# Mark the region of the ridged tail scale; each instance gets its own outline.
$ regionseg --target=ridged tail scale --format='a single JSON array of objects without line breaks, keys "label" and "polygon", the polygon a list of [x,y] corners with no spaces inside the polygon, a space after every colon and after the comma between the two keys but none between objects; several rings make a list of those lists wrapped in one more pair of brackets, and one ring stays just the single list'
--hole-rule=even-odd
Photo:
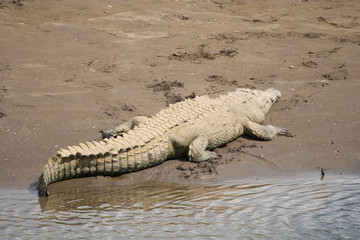
[{"label": "ridged tail scale", "polygon": [[45,166],[42,174],[39,180],[39,196],[48,196],[47,185],[54,182],[74,178],[102,175],[107,176],[115,176],[130,172],[136,171],[157,165],[166,160],[168,148],[168,140],[165,134],[157,129],[142,128],[140,133],[139,128],[125,134],[121,137],[108,139],[98,142],[94,141],[92,142],[80,143],[79,146],[69,146],[68,149],[61,149],[55,157],[51,158]]}]

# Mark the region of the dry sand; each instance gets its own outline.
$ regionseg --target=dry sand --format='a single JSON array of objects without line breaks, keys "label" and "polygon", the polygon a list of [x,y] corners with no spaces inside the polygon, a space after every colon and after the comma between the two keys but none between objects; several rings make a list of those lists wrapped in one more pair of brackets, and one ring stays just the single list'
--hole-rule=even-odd
[{"label": "dry sand", "polygon": [[268,114],[267,123],[289,129],[294,137],[279,137],[272,141],[265,142],[242,137],[216,151],[222,158],[197,164],[181,159],[168,161],[157,167],[115,178],[95,177],[52,184],[62,188],[68,184],[90,184],[95,185],[126,184],[143,181],[219,181],[244,178],[255,179],[284,176],[291,177],[303,176],[320,177],[321,168],[328,174],[360,174],[360,1],[298,1],[279,0],[271,1],[230,1],[225,0],[201,1],[184,0],[172,1],[125,1],[17,0],[0,2],[0,187],[26,188],[37,181],[48,158],[52,156],[62,147],[100,138],[99,130],[112,127],[137,115],[153,115],[168,104],[190,96],[207,94],[214,97],[240,87],[263,89],[271,87],[279,89],[284,95]]}]

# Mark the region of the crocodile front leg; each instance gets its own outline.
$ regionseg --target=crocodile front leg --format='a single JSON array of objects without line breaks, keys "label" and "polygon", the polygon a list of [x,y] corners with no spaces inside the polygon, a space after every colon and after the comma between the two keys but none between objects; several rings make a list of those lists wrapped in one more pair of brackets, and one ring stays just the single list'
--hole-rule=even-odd
[{"label": "crocodile front leg", "polygon": [[103,130],[101,131],[102,135],[102,138],[109,138],[118,136],[122,134],[122,133],[126,133],[130,130],[134,129],[134,127],[138,126],[141,124],[146,124],[147,120],[148,122],[148,117],[142,116],[136,116],[128,121],[114,128],[110,129]]},{"label": "crocodile front leg", "polygon": [[262,140],[270,140],[274,138],[278,135],[292,136],[291,135],[287,129],[270,125],[261,125],[257,123],[250,121],[249,121],[244,124],[245,133],[247,134],[255,137]]}]

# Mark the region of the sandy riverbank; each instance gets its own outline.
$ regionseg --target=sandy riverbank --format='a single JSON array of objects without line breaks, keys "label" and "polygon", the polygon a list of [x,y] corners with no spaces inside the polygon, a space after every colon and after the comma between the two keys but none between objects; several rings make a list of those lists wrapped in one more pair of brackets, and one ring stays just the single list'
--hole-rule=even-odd
[{"label": "sandy riverbank", "polygon": [[117,178],[91,178],[84,180],[71,180],[71,183],[120,184],[144,181],[199,181],[205,179],[224,180],[236,178],[257,178],[307,174],[319,177],[321,168],[326,169],[326,174],[360,174],[360,21],[358,17],[360,4],[356,1],[163,1],[55,1],[0,1],[0,187],[26,188],[39,177],[48,158],[52,156],[62,147],[100,138],[99,130],[112,127],[137,115],[153,115],[168,104],[183,99],[187,96],[208,94],[214,96],[242,87],[265,89],[272,87],[279,89],[283,96],[270,112],[266,122],[289,129],[294,137],[279,137],[267,143],[245,138],[241,138],[216,151],[221,155],[221,159],[199,164],[186,162],[182,159],[169,161],[160,166]]}]

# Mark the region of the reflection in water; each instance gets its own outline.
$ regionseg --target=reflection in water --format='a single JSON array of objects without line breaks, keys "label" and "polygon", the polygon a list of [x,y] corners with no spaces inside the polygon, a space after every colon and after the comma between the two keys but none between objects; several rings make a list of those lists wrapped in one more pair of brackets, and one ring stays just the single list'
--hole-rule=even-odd
[{"label": "reflection in water", "polygon": [[0,198],[0,239],[29,236],[36,238],[66,238],[113,237],[170,239],[171,238],[209,238],[232,239],[236,238],[259,239],[314,239],[336,239],[341,238],[356,239],[360,228],[360,178],[331,179],[304,182],[299,180],[277,182],[238,184],[233,183],[218,185],[206,185],[163,183],[146,183],[129,186],[110,187],[101,189],[97,188],[76,189],[52,195],[48,198],[41,198],[39,207],[37,194],[23,191],[1,189]]}]

